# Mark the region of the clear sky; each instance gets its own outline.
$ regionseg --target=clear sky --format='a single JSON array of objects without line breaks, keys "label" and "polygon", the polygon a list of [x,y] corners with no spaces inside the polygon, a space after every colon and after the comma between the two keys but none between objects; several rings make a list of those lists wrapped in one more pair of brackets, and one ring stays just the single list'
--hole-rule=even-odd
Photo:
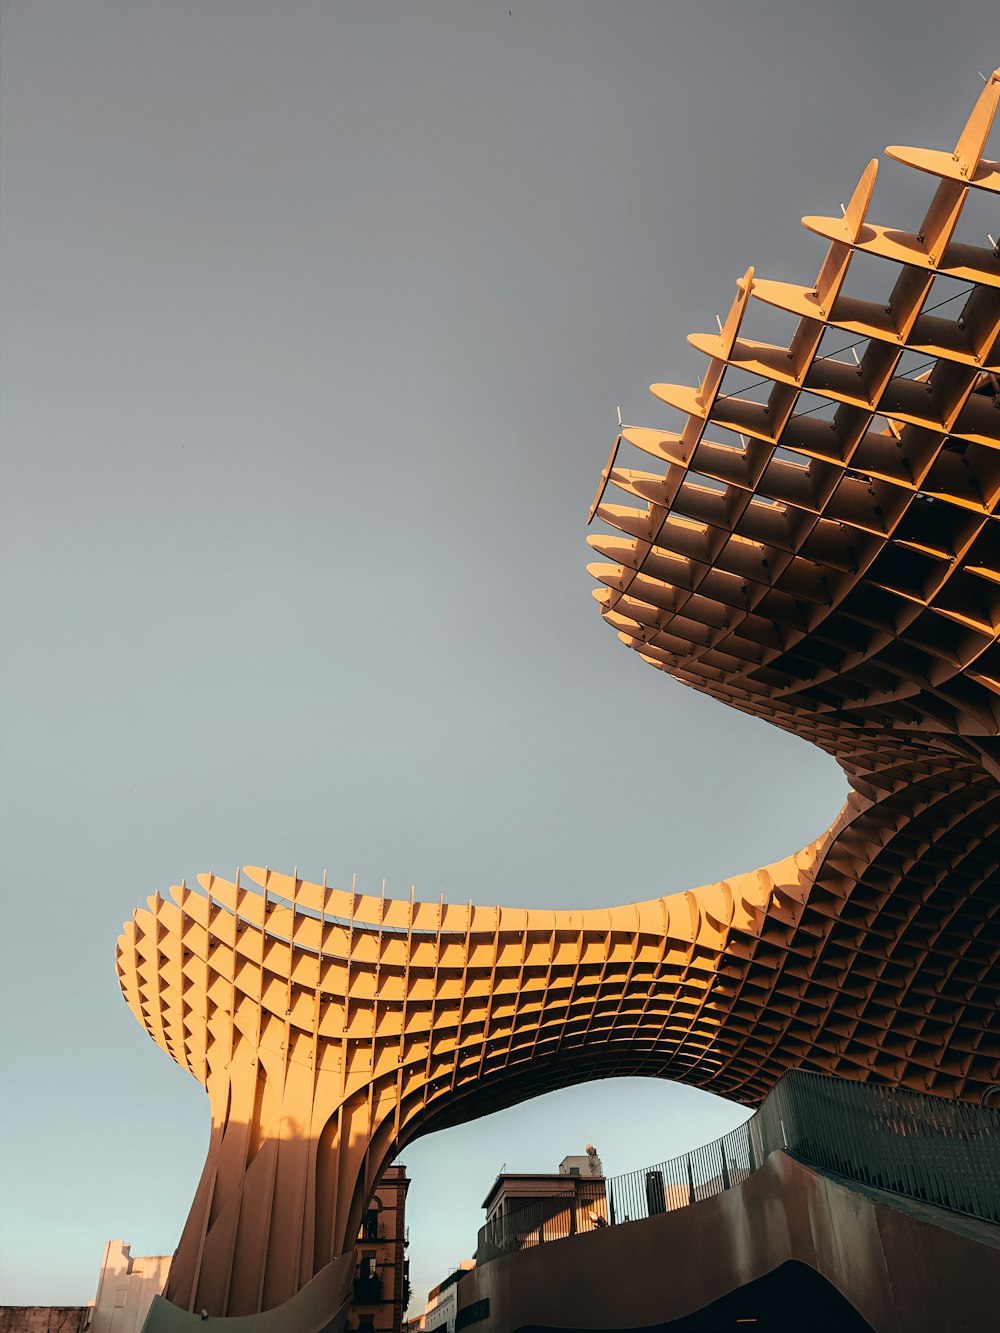
[{"label": "clear sky", "polygon": [[[259,864],[402,894],[541,906],[616,904],[678,890],[763,864],[799,848],[831,823],[846,790],[833,761],[666,679],[617,643],[591,600],[584,519],[622,407],[626,421],[673,424],[646,391],[651,380],[693,381],[701,366],[684,335],[713,327],[749,263],[764,276],[805,283],[816,274],[824,246],[797,225],[802,213],[832,213],[887,142],[951,147],[987,72],[1000,62],[996,0],[858,2],[334,4],[296,0],[10,0],[2,6],[3,453],[2,554],[2,1254],[0,1301],[78,1304],[93,1295],[104,1240],[122,1235],[138,1254],[173,1250],[199,1175],[208,1134],[207,1098],[142,1032],[120,998],[112,958],[120,925],[148,895],[203,870]],[[635,1168],[716,1136],[745,1113],[681,1086],[617,1081],[564,1092],[410,1147],[412,1270],[417,1298],[474,1248],[481,1202],[499,1166],[546,1170],[593,1141],[610,1173]],[[873,216],[910,227],[933,187],[884,162]]]}]

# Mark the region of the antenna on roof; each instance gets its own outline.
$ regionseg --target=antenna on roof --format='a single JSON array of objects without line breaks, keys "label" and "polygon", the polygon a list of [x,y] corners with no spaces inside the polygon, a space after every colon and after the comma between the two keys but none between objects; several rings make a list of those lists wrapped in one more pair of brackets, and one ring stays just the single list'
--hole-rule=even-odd
[{"label": "antenna on roof", "polygon": [[618,405],[616,409],[617,415],[617,422],[620,429],[622,425],[622,420],[621,409]]},{"label": "antenna on roof", "polygon": [[716,322],[719,330],[720,336],[723,331],[723,325],[719,315],[716,312],[715,316]]},{"label": "antenna on roof", "polygon": [[979,77],[983,80],[984,84],[988,82],[987,76],[981,71],[977,70]]}]

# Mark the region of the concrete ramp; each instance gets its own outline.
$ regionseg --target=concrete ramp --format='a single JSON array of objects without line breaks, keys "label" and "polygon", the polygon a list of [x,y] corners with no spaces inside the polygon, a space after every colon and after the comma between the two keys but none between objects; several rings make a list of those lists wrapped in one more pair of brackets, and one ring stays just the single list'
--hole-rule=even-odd
[{"label": "concrete ramp", "polygon": [[673,1212],[551,1242],[497,1259],[473,1271],[458,1284],[459,1333],[539,1333],[543,1330],[640,1330],[677,1333],[777,1333],[864,1333],[984,1333],[1000,1327],[1000,1227],[829,1176],[779,1150],[741,1185]]}]

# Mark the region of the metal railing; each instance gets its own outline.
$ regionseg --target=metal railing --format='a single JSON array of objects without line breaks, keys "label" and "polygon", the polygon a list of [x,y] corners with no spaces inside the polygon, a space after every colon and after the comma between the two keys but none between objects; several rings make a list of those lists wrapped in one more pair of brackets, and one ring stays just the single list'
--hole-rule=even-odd
[{"label": "metal railing", "polygon": [[377,1274],[369,1274],[365,1276],[355,1277],[353,1285],[353,1298],[355,1303],[363,1305],[378,1304],[382,1302],[382,1286],[380,1278]]},{"label": "metal railing", "polygon": [[[742,1183],[776,1150],[784,1150],[805,1163],[862,1185],[894,1193],[1000,1225],[1000,1109],[975,1106],[939,1097],[797,1070],[785,1074],[746,1123],[707,1145],[646,1168],[605,1179],[609,1225],[646,1218],[698,1202]],[[572,1195],[535,1202],[496,1219],[480,1230],[477,1260],[480,1264],[507,1253],[565,1235],[576,1229]]]},{"label": "metal railing", "polygon": [[[592,1226],[589,1215],[592,1211],[604,1218],[604,1199],[598,1190],[585,1196],[571,1190],[560,1194],[539,1199],[489,1221],[479,1230],[476,1254],[477,1265],[516,1251],[532,1247],[550,1240],[560,1239]],[[586,1220],[580,1227],[581,1210]]]}]

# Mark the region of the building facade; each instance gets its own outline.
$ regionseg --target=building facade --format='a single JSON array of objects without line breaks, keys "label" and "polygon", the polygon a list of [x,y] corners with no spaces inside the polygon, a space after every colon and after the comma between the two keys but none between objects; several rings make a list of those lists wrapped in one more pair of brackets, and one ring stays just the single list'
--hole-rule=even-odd
[{"label": "building facade", "polygon": [[363,1217],[356,1245],[357,1263],[353,1289],[353,1299],[347,1322],[348,1329],[361,1333],[401,1333],[410,1296],[409,1263],[406,1253],[409,1244],[405,1215],[406,1196],[410,1182],[403,1165],[397,1164],[387,1168]]},{"label": "building facade", "polygon": [[551,1203],[556,1207],[551,1217],[565,1223],[567,1234],[592,1229],[595,1216],[606,1220],[606,1194],[603,1176],[583,1176],[579,1173],[505,1173],[498,1175],[483,1203],[487,1224],[516,1213],[532,1204]]},{"label": "building facade", "polygon": [[407,1333],[455,1333],[457,1310],[457,1291],[459,1281],[476,1266],[473,1260],[464,1261],[440,1283],[430,1289],[424,1311],[407,1322]]},{"label": "building facade", "polygon": [[566,1157],[555,1173],[500,1173],[483,1202],[487,1220],[479,1233],[476,1255],[477,1264],[545,1242],[603,1228],[608,1224],[608,1206],[605,1181],[596,1152],[592,1150],[584,1157]]}]

